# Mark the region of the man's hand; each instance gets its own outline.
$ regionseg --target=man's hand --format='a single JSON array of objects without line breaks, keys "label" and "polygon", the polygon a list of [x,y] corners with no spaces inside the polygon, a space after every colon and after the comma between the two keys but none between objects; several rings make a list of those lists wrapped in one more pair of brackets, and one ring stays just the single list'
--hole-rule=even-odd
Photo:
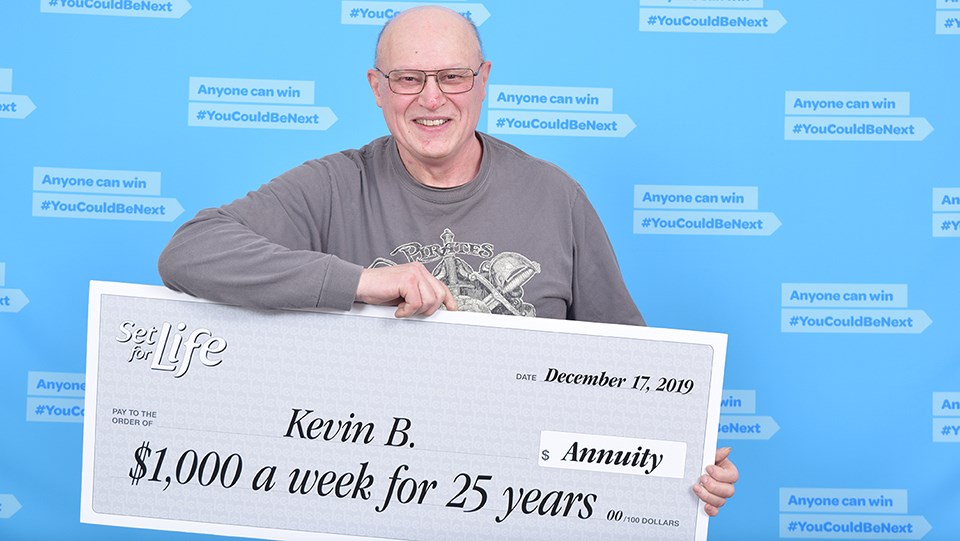
[{"label": "man's hand", "polygon": [[705,504],[704,508],[707,514],[712,517],[716,516],[728,498],[732,497],[734,493],[734,484],[739,478],[738,469],[728,457],[732,449],[728,447],[716,450],[715,465],[706,466],[707,474],[701,476],[698,484],[693,487],[694,492]]},{"label": "man's hand", "polygon": [[356,300],[367,304],[384,305],[397,305],[396,317],[401,318],[418,314],[431,315],[442,305],[448,310],[457,310],[457,303],[447,286],[434,277],[419,261],[395,266],[363,269],[357,289]]}]

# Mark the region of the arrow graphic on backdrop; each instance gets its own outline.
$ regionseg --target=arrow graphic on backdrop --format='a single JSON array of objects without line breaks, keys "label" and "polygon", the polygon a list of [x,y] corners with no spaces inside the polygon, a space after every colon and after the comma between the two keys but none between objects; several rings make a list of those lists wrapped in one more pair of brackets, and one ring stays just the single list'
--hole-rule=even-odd
[{"label": "arrow graphic on backdrop", "polygon": [[487,129],[488,133],[588,137],[608,137],[621,138],[626,136],[637,126],[627,114],[580,112],[520,111],[490,110],[488,114],[488,122]]},{"label": "arrow graphic on backdrop", "polygon": [[807,141],[922,141],[935,130],[925,117],[871,117],[789,116],[785,118],[784,140]]},{"label": "arrow graphic on backdrop", "polygon": [[960,443],[960,419],[954,418],[935,417],[933,420],[933,441],[944,443]]},{"label": "arrow graphic on backdrop", "polygon": [[[84,2],[72,0],[40,0],[40,13],[69,14],[153,18],[179,19],[192,7],[187,0],[166,0],[162,2]],[[148,9],[143,9],[145,4]]]},{"label": "arrow graphic on backdrop", "polygon": [[[704,0],[640,0],[640,7],[655,7],[678,8],[690,7],[695,8],[702,8],[704,5]],[[734,8],[738,9],[755,8],[759,9],[763,7],[763,0],[710,0],[711,7],[718,8]]]},{"label": "arrow graphic on backdrop", "polygon": [[771,235],[783,224],[774,213],[749,211],[742,212],[730,211],[674,211],[634,210],[634,234],[703,235],[763,236]]},{"label": "arrow graphic on backdrop", "polygon": [[[960,34],[960,11],[936,11],[936,34],[943,35],[955,35]],[[938,8],[948,5],[938,1]]]},{"label": "arrow graphic on backdrop", "polygon": [[329,107],[292,105],[253,104],[217,103],[207,102],[188,102],[188,125],[196,127],[302,130],[322,131],[327,129],[337,121],[337,117]]},{"label": "arrow graphic on backdrop", "polygon": [[920,334],[933,322],[923,310],[885,309],[824,309],[781,309],[781,331],[795,333],[859,333],[882,334]]},{"label": "arrow graphic on backdrop", "polygon": [[[780,515],[780,538],[828,539],[878,539],[895,540],[922,539],[932,528],[924,516],[894,515],[836,514],[797,514],[789,513]],[[871,524],[877,526],[884,525],[886,529],[885,533],[875,532],[855,532],[840,534],[826,525],[848,524],[847,523]]]},{"label": "arrow graphic on backdrop", "polygon": [[36,106],[28,96],[24,95],[10,95],[0,94],[0,118],[17,119],[23,119],[35,110]]},{"label": "arrow graphic on backdrop", "polygon": [[719,439],[738,439],[761,440],[769,440],[780,428],[773,418],[769,416],[743,416],[721,415],[718,436]]},{"label": "arrow graphic on backdrop", "polygon": [[935,213],[933,215],[933,237],[960,237],[960,213]]},{"label": "arrow graphic on backdrop", "polygon": [[0,519],[9,519],[21,509],[21,505],[14,495],[10,494],[0,494]]},{"label": "arrow graphic on backdrop", "polygon": [[19,289],[0,289],[0,312],[16,313],[20,311],[28,304],[29,300],[25,294]]},{"label": "arrow graphic on backdrop", "polygon": [[174,220],[185,210],[176,199],[151,197],[106,196],[87,194],[71,194],[34,192],[32,216],[37,217],[100,219],[169,222]]},{"label": "arrow graphic on backdrop", "polygon": [[[341,5],[341,24],[364,25],[382,25],[406,9],[423,5],[423,3],[407,2],[344,0]],[[473,22],[476,26],[480,26],[490,17],[490,13],[482,3],[457,3],[446,3],[428,4],[443,6],[456,11]]]},{"label": "arrow graphic on backdrop", "polygon": [[645,32],[710,33],[758,34],[776,34],[787,22],[780,12],[776,10],[724,9],[675,9],[671,8],[657,9],[640,8],[639,31]]}]

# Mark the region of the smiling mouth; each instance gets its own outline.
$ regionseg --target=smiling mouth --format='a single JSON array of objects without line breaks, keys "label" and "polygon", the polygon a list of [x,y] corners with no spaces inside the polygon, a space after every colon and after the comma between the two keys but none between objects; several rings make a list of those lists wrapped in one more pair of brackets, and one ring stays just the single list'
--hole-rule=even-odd
[{"label": "smiling mouth", "polygon": [[445,119],[417,119],[413,122],[425,126],[439,126],[444,124],[449,121]]}]

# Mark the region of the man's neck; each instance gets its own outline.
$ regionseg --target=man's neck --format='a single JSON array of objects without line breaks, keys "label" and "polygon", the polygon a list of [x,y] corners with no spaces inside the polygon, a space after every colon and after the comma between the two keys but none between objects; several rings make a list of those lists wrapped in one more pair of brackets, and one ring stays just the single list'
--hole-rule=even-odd
[{"label": "man's neck", "polygon": [[433,162],[425,162],[404,156],[404,152],[400,150],[401,161],[414,179],[427,186],[437,188],[453,188],[466,184],[475,178],[479,172],[483,149],[478,137],[475,137],[455,158]]}]

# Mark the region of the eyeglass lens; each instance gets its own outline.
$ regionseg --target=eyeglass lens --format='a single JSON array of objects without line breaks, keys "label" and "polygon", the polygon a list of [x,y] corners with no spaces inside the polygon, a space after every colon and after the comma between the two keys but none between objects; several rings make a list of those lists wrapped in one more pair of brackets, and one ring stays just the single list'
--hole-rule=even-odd
[{"label": "eyeglass lens", "polygon": [[439,70],[435,74],[417,70],[393,70],[388,75],[390,89],[399,94],[416,94],[422,91],[429,76],[435,76],[441,90],[446,93],[463,93],[472,89],[474,81],[474,71],[464,68]]}]

